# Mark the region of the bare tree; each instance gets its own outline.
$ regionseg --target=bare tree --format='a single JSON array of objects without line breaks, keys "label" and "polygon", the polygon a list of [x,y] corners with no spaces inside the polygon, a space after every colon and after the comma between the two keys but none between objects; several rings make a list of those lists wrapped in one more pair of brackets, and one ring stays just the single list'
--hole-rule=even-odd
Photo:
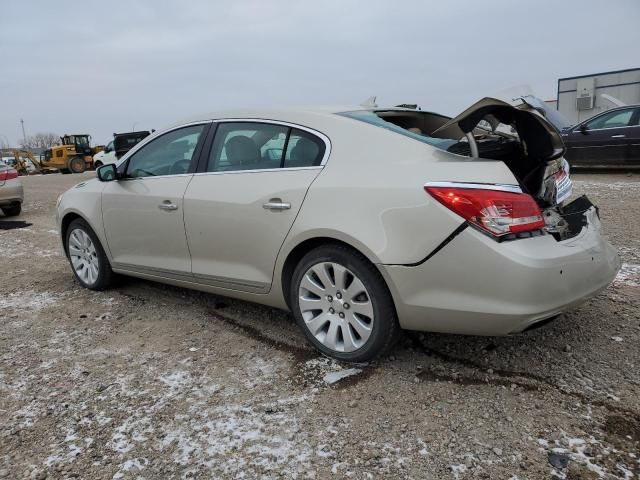
[{"label": "bare tree", "polygon": [[35,148],[47,149],[59,143],[60,143],[60,137],[53,133],[49,132],[45,133],[40,132],[30,136],[26,138],[26,143],[24,140],[20,146],[25,149],[31,150]]}]

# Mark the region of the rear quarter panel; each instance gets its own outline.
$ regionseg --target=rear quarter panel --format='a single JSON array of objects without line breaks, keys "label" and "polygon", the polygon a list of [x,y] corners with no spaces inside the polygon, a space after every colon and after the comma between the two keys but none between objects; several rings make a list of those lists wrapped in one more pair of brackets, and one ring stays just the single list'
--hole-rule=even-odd
[{"label": "rear quarter panel", "polygon": [[463,222],[462,218],[449,211],[424,191],[424,184],[429,181],[456,181],[517,184],[516,180],[503,162],[493,161],[479,161],[448,153],[407,137],[354,120],[336,116],[338,120],[324,130],[331,140],[332,152],[324,169],[310,187],[300,212],[285,242],[283,250],[284,256],[303,240],[317,236],[326,236],[344,241],[358,249],[374,263],[389,264],[405,264],[417,262],[424,258],[456,229]]}]

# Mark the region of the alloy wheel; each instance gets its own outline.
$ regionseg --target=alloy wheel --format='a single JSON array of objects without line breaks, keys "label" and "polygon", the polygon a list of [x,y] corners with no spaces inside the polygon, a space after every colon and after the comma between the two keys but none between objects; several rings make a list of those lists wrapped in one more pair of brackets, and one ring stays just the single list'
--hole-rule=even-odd
[{"label": "alloy wheel", "polygon": [[99,273],[99,263],[97,251],[90,236],[81,228],[77,228],[72,230],[69,236],[69,243],[68,248],[69,254],[74,271],[81,280],[88,285],[93,285],[97,280]]},{"label": "alloy wheel", "polygon": [[363,282],[351,271],[342,265],[334,262],[322,262],[312,265],[303,275],[298,291],[298,303],[306,328],[324,346],[336,352],[352,352],[364,346],[371,335],[374,322],[374,310],[372,300]]}]

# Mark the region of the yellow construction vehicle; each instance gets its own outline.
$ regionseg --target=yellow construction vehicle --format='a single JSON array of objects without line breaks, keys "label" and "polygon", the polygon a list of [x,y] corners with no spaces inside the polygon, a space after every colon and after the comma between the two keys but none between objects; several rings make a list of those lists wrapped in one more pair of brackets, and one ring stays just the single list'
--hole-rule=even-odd
[{"label": "yellow construction vehicle", "polygon": [[22,149],[10,148],[0,149],[0,157],[2,161],[18,171],[19,175],[27,175],[38,172],[43,174],[56,172],[61,169],[56,166],[52,166],[52,164],[48,163],[33,155],[31,151]]},{"label": "yellow construction vehicle", "polygon": [[45,151],[45,158],[41,163],[47,168],[52,169],[56,169],[63,173],[81,173],[88,169],[92,168],[92,158],[97,149],[90,147],[90,135],[86,134],[80,134],[68,135],[60,136],[62,144],[50,148]]}]

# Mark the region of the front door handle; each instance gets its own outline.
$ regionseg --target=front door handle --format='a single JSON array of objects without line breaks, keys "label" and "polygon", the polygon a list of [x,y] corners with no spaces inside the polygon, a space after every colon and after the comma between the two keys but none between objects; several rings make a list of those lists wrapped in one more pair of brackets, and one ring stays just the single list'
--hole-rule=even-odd
[{"label": "front door handle", "polygon": [[269,210],[273,210],[277,211],[286,210],[291,208],[291,204],[286,202],[283,202],[279,199],[272,199],[272,200],[264,204],[263,203],[263,208]]},{"label": "front door handle", "polygon": [[169,200],[168,200],[163,201],[159,206],[158,204],[158,208],[162,210],[169,211],[177,210],[178,206],[174,204]]},{"label": "front door handle", "polygon": [[625,135],[623,134],[618,134],[620,135],[614,135],[610,137],[612,138],[625,138]]}]

